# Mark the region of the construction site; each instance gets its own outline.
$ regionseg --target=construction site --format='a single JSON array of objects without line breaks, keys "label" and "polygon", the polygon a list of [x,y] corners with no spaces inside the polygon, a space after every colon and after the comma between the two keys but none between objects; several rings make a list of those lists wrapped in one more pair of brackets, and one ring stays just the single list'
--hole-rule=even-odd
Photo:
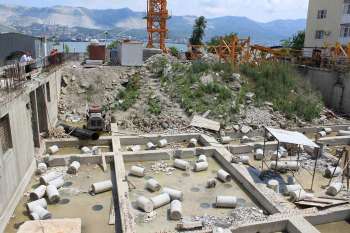
[{"label": "construction site", "polygon": [[253,43],[251,38],[240,38],[236,35],[219,37],[217,45],[192,43],[194,35],[189,41],[188,50],[185,54],[174,54],[166,45],[168,30],[167,21],[170,17],[167,0],[147,0],[147,24],[148,42],[145,48],[142,42],[129,40],[119,41],[116,49],[109,51],[105,45],[92,43],[87,54],[51,52],[44,60],[0,66],[0,232],[11,233],[113,233],[159,233],[182,232],[216,233],[350,233],[350,75],[349,70],[350,44],[337,43],[315,49],[272,48]]}]

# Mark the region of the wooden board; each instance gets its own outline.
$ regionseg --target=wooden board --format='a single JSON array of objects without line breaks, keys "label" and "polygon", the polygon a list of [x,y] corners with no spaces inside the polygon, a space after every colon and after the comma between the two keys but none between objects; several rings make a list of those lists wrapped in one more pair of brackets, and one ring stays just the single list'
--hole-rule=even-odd
[{"label": "wooden board", "polygon": [[306,200],[295,202],[296,204],[304,206],[309,206],[323,208],[330,207],[338,205],[341,205],[349,203],[349,201],[343,200],[332,199],[328,198],[314,197],[314,198]]},{"label": "wooden board", "polygon": [[76,218],[72,219],[55,219],[43,220],[27,221],[23,224],[22,224],[17,232],[18,233],[44,233],[42,232],[49,233],[81,233],[81,219],[79,218]]},{"label": "wooden board", "polygon": [[211,130],[216,132],[220,130],[220,123],[212,120],[210,120],[206,118],[200,117],[202,116],[195,115],[192,120],[191,124],[189,125],[196,127]]}]

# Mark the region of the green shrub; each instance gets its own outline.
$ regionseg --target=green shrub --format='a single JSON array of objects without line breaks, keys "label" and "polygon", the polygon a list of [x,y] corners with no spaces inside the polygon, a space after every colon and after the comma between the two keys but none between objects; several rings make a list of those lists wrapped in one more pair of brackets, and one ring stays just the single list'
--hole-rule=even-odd
[{"label": "green shrub", "polygon": [[260,103],[264,101],[269,101],[274,104],[274,108],[287,114],[287,116],[291,117],[295,115],[304,119],[310,121],[319,115],[323,105],[320,96],[303,80],[300,77],[297,73],[294,67],[288,64],[273,62],[265,62],[257,66],[246,64],[240,66],[240,71],[254,82],[254,91],[256,95],[257,102]]},{"label": "green shrub", "polygon": [[129,82],[126,87],[125,90],[120,91],[118,94],[118,99],[121,100],[122,100],[122,102],[118,104],[118,108],[124,111],[128,110],[137,100],[137,99],[139,96],[139,90],[141,86],[140,81],[140,76],[136,74],[129,80]]},{"label": "green shrub", "polygon": [[171,47],[169,48],[170,50],[170,54],[175,57],[179,58],[180,57],[180,53],[178,49],[175,47]]},{"label": "green shrub", "polygon": [[152,93],[148,98],[148,111],[153,114],[156,115],[160,115],[161,111],[161,103],[159,98],[158,97],[154,98],[152,98]]}]

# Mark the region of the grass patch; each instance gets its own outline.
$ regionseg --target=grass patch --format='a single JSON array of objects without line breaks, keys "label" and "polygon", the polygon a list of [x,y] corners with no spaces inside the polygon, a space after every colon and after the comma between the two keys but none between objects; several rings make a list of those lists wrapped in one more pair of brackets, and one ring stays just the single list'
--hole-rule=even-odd
[{"label": "grass patch", "polygon": [[118,105],[118,109],[125,111],[129,109],[137,100],[137,97],[138,99],[140,93],[139,91],[141,86],[140,81],[140,76],[137,74],[135,74],[129,81],[125,89],[125,90],[120,91],[117,96],[119,100],[121,100]]},{"label": "grass patch", "polygon": [[300,78],[293,66],[288,64],[272,62],[266,62],[257,66],[253,66],[248,64],[241,65],[240,68],[241,73],[251,79],[254,83],[253,91],[255,91],[257,103],[259,104],[265,101],[273,102],[275,110],[283,112],[290,118],[295,115],[304,119],[310,121],[319,116],[323,106],[320,95],[313,91],[309,84]]},{"label": "grass patch", "polygon": [[151,94],[148,98],[148,111],[152,114],[156,115],[160,115],[162,110],[161,105],[161,103],[159,97],[152,97],[152,96]]}]

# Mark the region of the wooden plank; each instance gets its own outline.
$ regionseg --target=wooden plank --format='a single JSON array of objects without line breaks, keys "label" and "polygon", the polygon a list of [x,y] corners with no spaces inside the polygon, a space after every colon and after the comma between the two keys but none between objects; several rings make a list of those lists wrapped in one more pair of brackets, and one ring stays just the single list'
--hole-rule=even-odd
[{"label": "wooden plank", "polygon": [[220,124],[219,122],[210,120],[197,115],[195,115],[192,120],[191,124],[189,125],[196,127],[210,130],[215,131],[219,131],[220,129]]}]

